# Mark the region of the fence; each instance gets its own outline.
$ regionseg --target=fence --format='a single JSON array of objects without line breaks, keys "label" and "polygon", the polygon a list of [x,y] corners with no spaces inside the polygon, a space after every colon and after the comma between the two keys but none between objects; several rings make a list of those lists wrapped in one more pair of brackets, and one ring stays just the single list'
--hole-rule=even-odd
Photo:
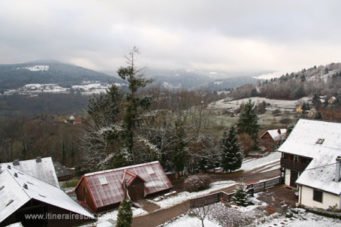
[{"label": "fence", "polygon": [[[223,201],[224,202],[230,202],[232,197],[234,193],[226,194],[228,193],[222,192],[216,192],[218,193],[211,194],[190,200],[190,208],[196,208],[201,207],[219,202]],[[247,188],[250,194],[256,193],[259,192],[264,191],[277,185],[282,184],[282,177],[279,176],[271,179],[256,183],[247,185]]]},{"label": "fence", "polygon": [[216,193],[201,197],[193,199],[190,200],[190,208],[194,208],[201,207],[212,204],[216,203],[221,201],[221,192],[217,192],[219,193]]},{"label": "fence", "polygon": [[277,177],[267,180],[253,184],[248,185],[248,189],[249,187],[255,193],[259,192],[264,191],[267,189],[271,188],[275,186],[283,183],[283,180],[281,176]]}]

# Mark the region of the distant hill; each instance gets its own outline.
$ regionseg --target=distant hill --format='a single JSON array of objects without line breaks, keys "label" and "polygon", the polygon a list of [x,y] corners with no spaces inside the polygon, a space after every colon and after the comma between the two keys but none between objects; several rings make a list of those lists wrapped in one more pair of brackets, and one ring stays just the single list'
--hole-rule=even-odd
[{"label": "distant hill", "polygon": [[[86,108],[89,95],[105,92],[107,88],[113,84],[121,87],[125,90],[127,83],[115,75],[110,75],[81,67],[54,61],[37,61],[28,63],[0,65],[0,115],[12,116],[17,115],[34,115],[43,113],[54,114],[64,114],[81,113]],[[236,77],[219,73],[179,70],[153,70],[149,69],[144,72],[145,77],[153,79],[153,86],[158,85],[166,89],[172,90],[183,89],[189,90],[202,89],[213,91],[218,91],[225,90],[239,86],[246,83],[255,83],[256,79],[244,76]]]},{"label": "distant hill", "polygon": [[3,91],[7,89],[15,89],[23,86],[27,84],[57,84],[60,86],[67,88],[77,84],[81,84],[85,81],[95,81],[103,83],[123,83],[122,79],[99,72],[81,67],[69,64],[62,63],[54,61],[37,61],[33,62],[18,64],[12,64],[0,65],[0,91]]},{"label": "distant hill", "polygon": [[224,90],[237,87],[246,84],[254,84],[258,81],[251,76],[228,74],[212,72],[191,71],[181,70],[160,70],[156,71],[154,70],[146,71],[145,75],[153,80],[154,85],[157,84],[166,89],[176,90],[177,89],[189,89],[187,90],[203,89],[213,91],[217,91]]}]

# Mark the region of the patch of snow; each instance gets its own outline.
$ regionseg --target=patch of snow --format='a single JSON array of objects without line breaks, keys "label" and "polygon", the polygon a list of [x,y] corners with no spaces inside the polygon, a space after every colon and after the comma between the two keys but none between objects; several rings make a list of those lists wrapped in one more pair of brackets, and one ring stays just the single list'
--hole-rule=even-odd
[{"label": "patch of snow", "polygon": [[49,69],[49,65],[33,65],[35,66],[25,67],[23,68],[25,69],[33,72],[44,71],[48,71]]},{"label": "patch of snow", "polygon": [[180,89],[182,86],[180,83],[176,85],[166,82],[163,82],[162,85],[164,88],[169,89]]},{"label": "patch of snow", "polygon": [[[98,217],[96,225],[101,224],[105,225],[106,222],[112,222],[110,223],[116,222],[118,213],[118,209],[116,209],[102,214]],[[134,217],[142,215],[147,214],[147,212],[141,208],[138,208],[132,207],[133,214],[133,218]]]},{"label": "patch of snow", "polygon": [[95,82],[91,83],[84,84],[86,83],[84,83],[80,85],[74,85],[72,86],[72,90],[79,92],[84,95],[88,95],[104,93],[111,87],[111,84],[107,83],[104,83]]},{"label": "patch of snow", "polygon": [[253,78],[260,80],[268,80],[272,79],[279,78],[286,73],[284,72],[270,72],[272,73],[267,73],[256,76]]},{"label": "patch of snow", "polygon": [[266,156],[261,158],[253,159],[249,159],[244,162],[243,163],[241,169],[245,171],[251,171],[258,168],[273,164],[280,161],[281,155],[281,153],[276,151],[277,152],[273,152]]},{"label": "patch of snow", "polygon": [[214,85],[221,85],[223,82],[224,81],[214,81]]}]

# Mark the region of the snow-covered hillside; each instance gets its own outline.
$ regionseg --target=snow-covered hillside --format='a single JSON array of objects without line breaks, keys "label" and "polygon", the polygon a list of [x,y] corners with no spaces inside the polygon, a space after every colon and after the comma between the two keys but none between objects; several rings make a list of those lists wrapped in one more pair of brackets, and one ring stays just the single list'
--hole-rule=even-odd
[{"label": "snow-covered hillside", "polygon": [[272,109],[293,110],[296,106],[298,104],[304,102],[309,102],[310,98],[309,97],[305,97],[297,100],[283,100],[271,99],[260,97],[252,97],[250,98],[240,99],[236,100],[222,99],[215,102],[209,104],[208,107],[210,109],[222,109],[235,110],[239,108],[241,104],[245,104],[246,103],[250,100],[256,104],[260,103],[264,101],[268,104],[267,109],[273,110]]},{"label": "snow-covered hillside", "polygon": [[[95,81],[84,81],[82,84],[78,85],[74,85],[69,88],[63,87],[57,84],[41,84],[37,83],[33,84],[27,84],[17,89],[9,89],[4,91],[3,95],[23,95],[34,96],[38,94],[46,93],[57,94],[63,94],[78,93],[84,95],[89,95],[102,93],[106,92],[106,90],[113,84],[106,83],[102,83]],[[118,83],[114,83],[115,85],[119,87],[124,86],[123,84]]]}]

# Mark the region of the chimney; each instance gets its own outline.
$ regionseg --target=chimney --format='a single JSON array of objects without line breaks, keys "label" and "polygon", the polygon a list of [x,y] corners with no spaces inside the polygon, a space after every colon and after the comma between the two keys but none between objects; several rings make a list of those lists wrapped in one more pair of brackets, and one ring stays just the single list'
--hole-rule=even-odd
[{"label": "chimney", "polygon": [[24,189],[28,189],[28,185],[26,184],[23,185]]},{"label": "chimney", "polygon": [[276,130],[278,131],[278,134],[281,134],[281,129]]},{"label": "chimney", "polygon": [[42,160],[41,157],[37,157],[36,160],[37,163],[41,163]]},{"label": "chimney", "polygon": [[340,181],[340,176],[341,162],[341,156],[338,156],[336,159],[336,170],[335,181],[338,182]]},{"label": "chimney", "polygon": [[20,165],[20,163],[18,159],[17,159],[13,161],[13,165],[16,166]]}]

